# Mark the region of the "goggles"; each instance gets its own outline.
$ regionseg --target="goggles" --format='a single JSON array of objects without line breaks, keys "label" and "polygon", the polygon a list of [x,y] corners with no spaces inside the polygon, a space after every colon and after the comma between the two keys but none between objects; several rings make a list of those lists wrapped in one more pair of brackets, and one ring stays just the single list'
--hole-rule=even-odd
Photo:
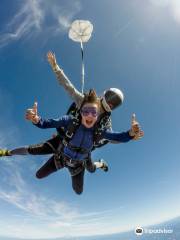
[{"label": "goggles", "polygon": [[97,117],[98,116],[98,112],[96,108],[94,107],[84,107],[81,109],[81,113],[83,116],[87,116],[91,114],[93,117]]}]

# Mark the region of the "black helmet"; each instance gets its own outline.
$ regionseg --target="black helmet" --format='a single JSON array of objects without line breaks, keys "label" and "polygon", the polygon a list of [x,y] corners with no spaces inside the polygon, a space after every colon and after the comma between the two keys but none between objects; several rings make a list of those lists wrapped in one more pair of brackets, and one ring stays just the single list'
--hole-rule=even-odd
[{"label": "black helmet", "polygon": [[124,96],[121,90],[116,88],[111,88],[109,89],[104,92],[104,96],[102,98],[102,104],[104,108],[107,112],[111,112],[113,110],[117,107],[121,105],[124,99]]}]

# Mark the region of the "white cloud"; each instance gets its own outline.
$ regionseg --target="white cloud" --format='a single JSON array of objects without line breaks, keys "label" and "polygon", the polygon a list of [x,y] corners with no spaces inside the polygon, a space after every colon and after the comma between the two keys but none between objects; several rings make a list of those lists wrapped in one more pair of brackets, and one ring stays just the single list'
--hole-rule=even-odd
[{"label": "white cloud", "polygon": [[[61,3],[58,1],[53,1],[53,5],[51,0],[44,1],[42,0],[25,0],[27,1],[22,1],[22,5],[21,5],[19,10],[5,26],[3,32],[0,33],[0,48],[1,48],[11,43],[11,42],[26,38],[28,36],[33,36],[39,34],[48,30],[51,31],[51,34],[48,32],[50,35],[59,32],[65,31],[68,29],[73,18],[81,9],[81,5],[80,5],[79,1],[72,1],[70,5],[65,6],[61,6]],[[47,16],[54,20],[51,24],[46,21]]]},{"label": "white cloud", "polygon": [[150,0],[150,2],[154,5],[161,7],[165,7],[168,8],[172,15],[174,19],[177,23],[180,23],[180,1],[178,0]]},{"label": "white cloud", "polygon": [[[39,192],[38,190],[38,186],[32,185],[32,181],[28,180],[32,170],[30,169],[32,158],[31,160],[27,157],[12,157],[7,158],[1,158],[0,163],[0,174],[1,178],[0,185],[0,210],[1,214],[0,225],[0,236],[16,237],[21,238],[49,238],[90,235],[103,234],[121,231],[120,226],[114,222],[114,210],[112,210],[89,212],[88,209],[82,211],[80,207],[75,206],[74,207],[70,201],[66,202],[55,198],[54,194],[50,196],[46,194],[43,190]],[[20,135],[17,128],[14,133],[9,124],[8,129],[1,129],[0,141],[0,145],[3,146],[9,145],[8,141],[12,138],[11,146],[16,144],[18,147],[18,135]],[[2,203],[6,203],[7,209],[2,209]],[[9,209],[13,209],[12,213],[7,210]],[[122,211],[120,207],[119,212]]]},{"label": "white cloud", "polygon": [[[14,222],[7,220],[0,225],[4,227],[0,231],[0,235],[11,236],[15,237],[28,238],[61,237],[91,235],[101,234],[105,234],[113,232],[117,232],[121,229],[115,224],[112,229],[111,225],[113,220],[113,212],[100,212],[83,214],[79,209],[70,206],[70,204],[53,199],[54,198],[50,199],[40,194],[35,193],[27,183],[21,178],[20,174],[16,172],[12,174],[15,176],[9,176],[9,180],[13,182],[14,186],[14,190],[8,191],[0,190],[0,199],[6,202],[15,206],[24,217],[23,223],[21,218],[16,217]],[[9,228],[11,231],[6,230]],[[24,216],[23,211],[25,214]]]},{"label": "white cloud", "polygon": [[[103,234],[121,231],[120,226],[114,222],[114,210],[91,212],[82,212],[81,209],[74,206],[70,203],[62,201],[53,197],[46,196],[41,192],[38,193],[36,188],[32,188],[31,184],[23,177],[21,165],[17,165],[17,161],[9,161],[8,168],[3,169],[5,176],[6,174],[5,186],[1,180],[0,187],[0,200],[6,202],[10,206],[14,206],[18,214],[18,215],[5,217],[2,223],[0,222],[1,227],[0,231],[0,235],[3,235],[11,237],[30,238],[45,238],[49,237],[53,238],[58,237],[77,236]],[[7,164],[5,160],[3,164]],[[121,211],[120,207],[119,211]]]},{"label": "white cloud", "polygon": [[36,0],[31,0],[27,3],[25,4],[30,4],[26,6],[28,7],[32,15],[33,23],[34,24],[36,28],[40,28],[41,27],[41,23],[44,17],[44,13],[42,9],[41,10],[40,1]]},{"label": "white cloud", "polygon": [[[63,237],[72,236],[77,236],[103,234],[114,232],[117,232],[121,229],[116,224],[112,229],[110,226],[113,220],[113,211],[94,212],[89,213],[89,212],[84,213],[76,207],[72,207],[70,203],[47,197],[42,195],[42,193],[38,193],[24,179],[21,174],[21,169],[14,164],[11,164],[5,174],[8,174],[8,182],[5,190],[0,186],[0,199],[17,208],[18,211],[21,217],[15,216],[15,221],[7,220],[0,224],[3,227],[0,231],[0,235],[1,235],[25,238]],[[11,219],[10,215],[7,219]],[[12,229],[9,232],[8,229]]]},{"label": "white cloud", "polygon": [[12,18],[8,24],[7,23],[6,30],[2,33],[0,35],[0,47],[2,47],[12,42],[12,41],[21,39],[21,38],[26,36],[29,32],[35,30],[39,30],[44,17],[44,14],[39,5],[39,1],[35,0],[28,0],[24,2],[23,3],[19,11]]},{"label": "white cloud", "polygon": [[57,19],[59,26],[56,30],[62,32],[62,31],[66,31],[70,26],[75,15],[79,12],[80,12],[81,8],[82,8],[80,2],[78,1],[73,1],[72,4],[71,3],[67,9],[67,7],[63,7],[59,5],[60,6],[53,6],[52,8],[52,12],[53,16]]},{"label": "white cloud", "polygon": [[178,0],[172,0],[171,4],[170,2],[171,10],[175,20],[179,23],[180,23],[180,1]]},{"label": "white cloud", "polygon": [[169,4],[171,0],[151,0],[149,1],[153,3],[152,4],[163,7],[169,6],[167,5]]}]

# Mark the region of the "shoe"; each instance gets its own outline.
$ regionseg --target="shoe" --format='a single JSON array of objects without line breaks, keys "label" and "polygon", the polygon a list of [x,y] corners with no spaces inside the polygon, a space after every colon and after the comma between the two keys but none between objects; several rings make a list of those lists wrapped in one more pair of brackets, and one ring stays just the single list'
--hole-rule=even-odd
[{"label": "shoe", "polygon": [[9,156],[11,155],[9,150],[5,149],[0,149],[0,157]]},{"label": "shoe", "polygon": [[101,169],[106,172],[108,171],[108,164],[102,159],[100,159],[99,162],[103,164],[102,165]]}]

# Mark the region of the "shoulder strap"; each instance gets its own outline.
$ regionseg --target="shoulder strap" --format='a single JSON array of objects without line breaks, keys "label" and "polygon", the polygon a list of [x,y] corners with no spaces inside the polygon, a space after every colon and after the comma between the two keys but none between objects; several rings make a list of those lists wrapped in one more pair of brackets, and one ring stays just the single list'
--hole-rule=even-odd
[{"label": "shoulder strap", "polygon": [[74,135],[76,131],[80,125],[81,121],[80,114],[77,118],[77,116],[72,119],[68,125],[66,130],[65,131],[65,132],[62,142],[64,146],[68,146],[67,145]]},{"label": "shoulder strap", "polygon": [[73,119],[71,123],[69,124],[65,133],[65,135],[63,139],[63,144],[66,145],[67,145],[72,138],[78,127],[80,126],[81,122],[81,117],[80,110],[84,102],[84,100],[81,105],[80,109],[79,110],[75,102],[72,103],[67,112],[68,115],[72,115],[73,117]]},{"label": "shoulder strap", "polygon": [[106,112],[104,113],[103,113],[101,117],[97,123],[96,124],[94,134],[94,143],[93,150],[98,147],[99,147],[103,146],[109,142],[108,140],[102,140],[101,137],[103,131],[107,129],[111,129],[112,128],[111,119],[110,117],[111,113]]},{"label": "shoulder strap", "polygon": [[66,114],[69,115],[71,115],[75,117],[78,111],[79,111],[75,102],[73,102],[70,106]]}]

